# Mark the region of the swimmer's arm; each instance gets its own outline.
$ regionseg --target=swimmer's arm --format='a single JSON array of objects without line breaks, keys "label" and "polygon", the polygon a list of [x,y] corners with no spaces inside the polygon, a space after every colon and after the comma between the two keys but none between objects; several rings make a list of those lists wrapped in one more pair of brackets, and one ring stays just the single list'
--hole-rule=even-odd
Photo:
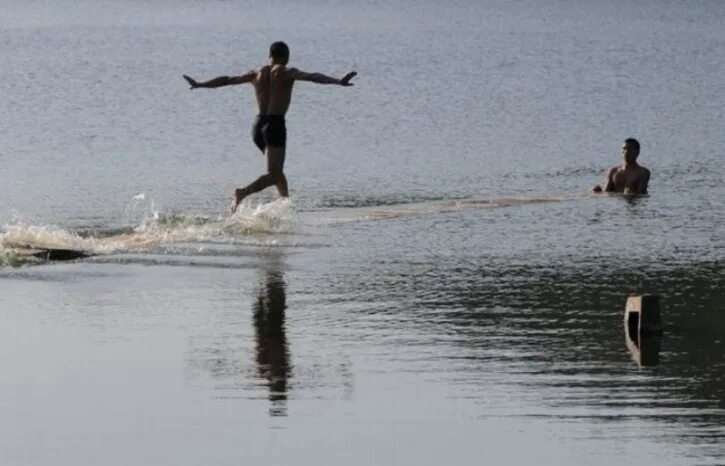
[{"label": "swimmer's arm", "polygon": [[347,74],[342,78],[339,79],[319,73],[310,73],[304,72],[295,68],[292,68],[288,70],[291,79],[299,81],[307,81],[322,84],[333,84],[347,87],[355,85],[349,81],[358,74],[354,71]]},{"label": "swimmer's arm", "polygon": [[188,82],[192,89],[201,88],[216,88],[231,85],[243,84],[252,82],[256,76],[256,70],[252,70],[244,74],[236,76],[221,76],[201,83],[186,75],[183,75],[184,79]]},{"label": "swimmer's arm", "polygon": [[645,170],[639,182],[638,191],[639,194],[647,194],[649,180],[650,178],[650,171],[646,169]]},{"label": "swimmer's arm", "polygon": [[604,191],[607,192],[615,192],[614,175],[617,171],[617,167],[613,167],[608,171],[607,176],[607,183]]}]

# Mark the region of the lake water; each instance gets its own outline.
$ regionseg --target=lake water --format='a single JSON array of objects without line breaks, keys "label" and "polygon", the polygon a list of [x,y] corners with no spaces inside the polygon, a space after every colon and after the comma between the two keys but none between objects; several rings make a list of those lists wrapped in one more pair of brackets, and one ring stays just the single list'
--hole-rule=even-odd
[{"label": "lake water", "polygon": [[[0,449],[2,465],[302,465],[579,464],[725,465],[725,191],[722,180],[725,169],[725,3],[718,1],[413,1],[301,2],[0,0]],[[275,202],[273,189],[249,199],[235,217],[226,213],[231,190],[255,179],[266,166],[248,136],[255,110],[250,87],[189,91],[182,73],[201,79],[243,72],[262,63],[273,40],[289,43],[294,67],[340,76],[353,69],[360,73],[353,88],[298,84],[288,118],[287,174],[293,200]],[[627,351],[622,315],[628,295],[659,294],[664,328],[656,366],[640,366]],[[635,199],[586,194],[620,158],[621,143],[629,136],[642,142],[641,163],[653,170],[649,196]],[[72,262],[29,260],[19,245],[82,249],[93,256]]]}]

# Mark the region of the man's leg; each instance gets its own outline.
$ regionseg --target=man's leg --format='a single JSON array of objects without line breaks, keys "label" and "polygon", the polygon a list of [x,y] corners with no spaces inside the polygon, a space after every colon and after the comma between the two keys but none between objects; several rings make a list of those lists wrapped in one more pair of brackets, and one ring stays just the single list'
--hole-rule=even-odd
[{"label": "man's leg", "polygon": [[266,151],[268,166],[268,173],[272,175],[279,194],[282,197],[288,197],[288,186],[286,178],[283,172],[286,151],[284,147],[279,147],[269,146]]},{"label": "man's leg", "polygon": [[274,184],[275,184],[281,197],[288,197],[288,192],[287,181],[283,171],[285,155],[285,147],[275,147],[267,146],[266,150],[267,164],[267,173],[261,176],[256,180],[244,188],[236,189],[234,199],[231,208],[232,212],[234,212],[243,199],[251,194],[261,191]]}]

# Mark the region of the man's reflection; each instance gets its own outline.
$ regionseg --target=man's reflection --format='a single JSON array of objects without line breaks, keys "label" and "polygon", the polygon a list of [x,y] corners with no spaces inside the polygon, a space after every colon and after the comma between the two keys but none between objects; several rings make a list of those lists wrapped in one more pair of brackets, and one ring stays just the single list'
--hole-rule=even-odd
[{"label": "man's reflection", "polygon": [[260,283],[254,308],[254,322],[256,337],[256,348],[257,370],[260,378],[265,379],[269,388],[270,416],[286,416],[287,385],[290,375],[289,354],[285,332],[285,317],[286,301],[285,284],[282,272],[278,271],[266,271],[264,281]]}]

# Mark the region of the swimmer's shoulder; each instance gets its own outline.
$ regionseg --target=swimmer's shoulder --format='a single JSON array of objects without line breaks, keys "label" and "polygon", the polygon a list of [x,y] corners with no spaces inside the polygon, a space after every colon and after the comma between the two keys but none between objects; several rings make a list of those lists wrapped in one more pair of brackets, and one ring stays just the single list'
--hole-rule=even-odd
[{"label": "swimmer's shoulder", "polygon": [[611,167],[607,172],[607,179],[611,179],[610,180],[618,173],[622,170],[622,167],[618,165],[617,166]]}]

